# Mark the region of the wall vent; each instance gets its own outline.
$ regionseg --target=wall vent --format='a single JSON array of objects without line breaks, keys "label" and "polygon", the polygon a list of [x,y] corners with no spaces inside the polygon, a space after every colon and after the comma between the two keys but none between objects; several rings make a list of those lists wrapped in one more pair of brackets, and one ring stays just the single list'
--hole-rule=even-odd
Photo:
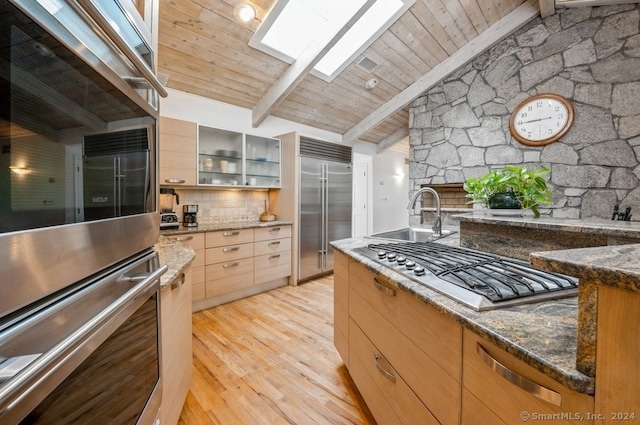
[{"label": "wall vent", "polygon": [[367,57],[365,57],[360,61],[358,62],[357,66],[358,66],[363,69],[369,73],[373,72],[373,71],[378,65],[377,63]]}]

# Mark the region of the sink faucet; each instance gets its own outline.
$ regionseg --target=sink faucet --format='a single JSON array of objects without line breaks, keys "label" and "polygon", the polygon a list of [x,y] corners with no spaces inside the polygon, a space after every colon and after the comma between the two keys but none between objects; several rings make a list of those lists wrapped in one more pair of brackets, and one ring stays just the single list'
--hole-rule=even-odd
[{"label": "sink faucet", "polygon": [[[418,197],[423,193],[428,192],[432,194],[436,202],[436,222],[432,228],[435,236],[441,236],[442,231],[441,218],[441,211],[440,198],[437,192],[433,188],[429,187],[423,187],[416,192],[413,197],[410,201],[407,208],[409,210],[413,210],[417,201]],[[426,210],[425,208],[421,208],[420,211]]]}]

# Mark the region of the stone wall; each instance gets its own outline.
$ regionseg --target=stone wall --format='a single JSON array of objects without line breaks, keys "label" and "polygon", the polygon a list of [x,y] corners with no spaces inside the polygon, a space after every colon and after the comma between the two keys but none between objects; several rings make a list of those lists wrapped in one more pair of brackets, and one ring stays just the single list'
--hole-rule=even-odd
[{"label": "stone wall", "polygon": [[[571,218],[603,217],[610,218],[615,204],[632,207],[633,220],[640,219],[640,161],[640,5],[626,5],[561,9],[551,17],[534,20],[410,104],[410,189],[412,193],[424,184],[456,183],[508,164],[517,164],[532,168],[543,166],[550,168],[549,183],[553,190],[553,204],[540,212],[556,217]],[[521,144],[511,137],[508,126],[510,114],[520,102],[529,96],[545,92],[557,93],[573,101],[576,118],[572,128],[562,140],[542,147],[532,147]]]}]

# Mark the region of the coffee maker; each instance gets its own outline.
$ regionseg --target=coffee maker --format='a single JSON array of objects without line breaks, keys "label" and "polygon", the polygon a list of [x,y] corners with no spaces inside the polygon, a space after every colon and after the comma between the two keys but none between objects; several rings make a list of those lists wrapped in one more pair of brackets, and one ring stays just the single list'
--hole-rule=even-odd
[{"label": "coffee maker", "polygon": [[183,205],[183,225],[186,227],[197,227],[197,217],[198,205]]},{"label": "coffee maker", "polygon": [[159,200],[160,208],[160,229],[177,229],[179,226],[179,222],[178,217],[174,210],[174,198],[177,206],[179,203],[179,196],[173,188],[160,188]]}]

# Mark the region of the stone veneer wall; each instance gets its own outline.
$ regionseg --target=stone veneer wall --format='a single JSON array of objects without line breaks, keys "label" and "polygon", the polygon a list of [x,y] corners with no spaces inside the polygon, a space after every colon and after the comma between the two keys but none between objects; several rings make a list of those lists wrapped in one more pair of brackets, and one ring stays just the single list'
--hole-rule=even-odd
[{"label": "stone veneer wall", "polygon": [[[532,168],[543,166],[550,168],[549,183],[553,190],[553,204],[542,213],[565,218],[611,217],[614,204],[632,207],[633,220],[640,219],[640,161],[640,5],[625,5],[560,9],[558,13],[543,20],[538,18],[502,41],[410,104],[410,189],[412,193],[425,184],[458,183],[508,164],[517,164]],[[510,114],[520,102],[529,96],[545,92],[557,93],[573,101],[576,117],[573,127],[562,140],[543,147],[528,147],[512,138],[508,128]],[[412,224],[420,220],[415,215],[411,220]]]}]

